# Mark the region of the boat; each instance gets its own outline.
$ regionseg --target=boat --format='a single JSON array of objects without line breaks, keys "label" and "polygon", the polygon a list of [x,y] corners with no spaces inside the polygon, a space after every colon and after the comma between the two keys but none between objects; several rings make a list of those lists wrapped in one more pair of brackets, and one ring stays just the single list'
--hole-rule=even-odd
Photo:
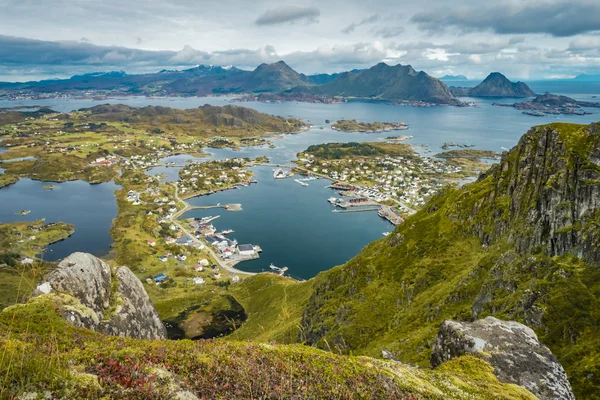
[{"label": "boat", "polygon": [[17,214],[22,216],[27,215],[32,211],[30,210],[23,210],[17,213]]},{"label": "boat", "polygon": [[230,229],[226,229],[228,230],[224,230],[220,233],[223,235],[225,235],[230,234],[234,232],[234,230]]},{"label": "boat", "polygon": [[335,197],[330,197],[328,200],[329,203],[333,205],[334,203],[335,205],[338,199]]},{"label": "boat", "polygon": [[286,178],[289,176],[288,172],[287,172],[280,168],[276,168],[275,170],[274,168],[274,173],[273,175],[274,179],[281,179]]},{"label": "boat", "polygon": [[298,183],[304,187],[310,186],[308,184],[298,179],[293,180],[297,183]]},{"label": "boat", "polygon": [[383,232],[383,236],[387,236],[391,234],[391,232]]},{"label": "boat", "polygon": [[44,189],[50,190],[54,190],[55,189],[55,185],[45,185],[41,187]]},{"label": "boat", "polygon": [[280,268],[275,266],[275,265],[271,263],[269,267],[270,269],[275,270],[280,270]]}]

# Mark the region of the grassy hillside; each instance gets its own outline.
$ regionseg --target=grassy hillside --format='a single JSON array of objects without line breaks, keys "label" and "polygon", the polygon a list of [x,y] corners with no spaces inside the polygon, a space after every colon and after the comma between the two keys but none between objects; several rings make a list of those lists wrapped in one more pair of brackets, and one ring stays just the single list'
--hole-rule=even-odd
[{"label": "grassy hillside", "polygon": [[[371,244],[347,264],[322,273],[307,283],[297,283],[296,296],[309,299],[302,311],[299,341],[349,354],[378,356],[384,348],[404,362],[428,365],[432,345],[440,325],[445,319],[470,320],[492,315],[505,319],[514,319],[532,327],[565,367],[576,394],[582,398],[598,398],[600,383],[600,318],[599,219],[597,206],[600,190],[600,128],[596,125],[551,124],[532,129],[502,161],[476,182],[459,189],[449,189],[434,198],[418,213],[410,217],[389,236]],[[274,327],[281,323],[279,314],[249,312],[248,321]],[[288,321],[297,321],[300,311],[296,306]],[[277,333],[262,332],[261,339],[274,339]],[[271,291],[264,289],[262,295],[269,296]]]},{"label": "grassy hillside", "polygon": [[291,119],[265,114],[248,108],[229,105],[220,107],[207,105],[198,108],[182,110],[158,106],[148,106],[139,108],[122,105],[107,105],[97,106],[83,110],[91,114],[90,120],[100,122],[123,122],[131,124],[134,128],[149,131],[155,129],[172,134],[186,133],[187,135],[207,137],[222,136],[244,137],[277,133],[295,132],[304,127],[303,123],[296,119]]},{"label": "grassy hillside", "polygon": [[70,325],[57,315],[64,307],[78,307],[77,300],[65,295],[46,295],[32,300],[27,304],[10,307],[0,313],[0,398],[11,398],[22,393],[59,398],[105,398],[138,399],[188,398],[193,394],[200,398],[229,399],[269,398],[392,399],[461,399],[465,397],[483,399],[535,399],[532,394],[517,386],[498,382],[488,364],[476,358],[464,357],[449,362],[434,371],[417,369],[397,363],[365,358],[342,356],[300,345],[271,345],[248,342],[204,341],[149,341],[105,336]]}]

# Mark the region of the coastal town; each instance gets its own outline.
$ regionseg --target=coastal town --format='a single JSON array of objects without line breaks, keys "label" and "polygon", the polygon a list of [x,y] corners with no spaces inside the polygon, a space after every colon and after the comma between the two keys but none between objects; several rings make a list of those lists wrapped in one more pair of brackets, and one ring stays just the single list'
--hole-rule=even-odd
[{"label": "coastal town", "polygon": [[458,164],[456,159],[448,160],[421,156],[411,150],[409,146],[401,144],[357,143],[352,146],[337,144],[332,144],[312,146],[303,153],[298,154],[297,166],[306,172],[320,175],[339,182],[348,188],[345,194],[352,193],[356,196],[378,202],[390,201],[402,205],[402,212],[410,212],[423,206],[425,202],[445,186],[455,184],[460,180],[473,176],[489,166],[481,162],[475,164],[475,168],[466,168]]}]

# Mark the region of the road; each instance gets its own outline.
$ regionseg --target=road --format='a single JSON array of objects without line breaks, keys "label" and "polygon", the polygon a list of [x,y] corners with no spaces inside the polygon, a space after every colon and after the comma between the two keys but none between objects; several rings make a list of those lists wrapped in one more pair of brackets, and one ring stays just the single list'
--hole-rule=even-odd
[{"label": "road", "polygon": [[184,208],[172,215],[171,222],[177,226],[186,234],[192,239],[193,243],[199,243],[203,244],[208,253],[209,253],[218,264],[222,268],[230,272],[235,274],[250,275],[256,275],[256,273],[248,272],[239,270],[229,265],[218,256],[210,247],[210,246],[200,240],[186,228],[177,220],[179,217],[192,208],[189,204],[180,198],[178,194],[178,186],[175,185],[175,197],[177,201],[184,204]]}]

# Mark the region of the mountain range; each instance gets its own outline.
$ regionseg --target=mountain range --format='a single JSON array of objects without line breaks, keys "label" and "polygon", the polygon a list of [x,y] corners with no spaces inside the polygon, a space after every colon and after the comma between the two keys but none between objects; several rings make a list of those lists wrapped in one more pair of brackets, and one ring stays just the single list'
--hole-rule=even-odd
[{"label": "mountain range", "polygon": [[262,64],[252,71],[241,70],[234,67],[202,66],[180,71],[163,70],[157,73],[130,75],[123,72],[94,73],[74,76],[70,79],[20,83],[0,83],[0,90],[5,93],[16,92],[27,92],[37,94],[53,92],[74,93],[81,91],[145,95],[196,96],[219,94],[282,94],[282,99],[293,100],[297,95],[304,99],[311,96],[350,97],[392,101],[424,102],[439,104],[461,104],[453,96],[448,88],[444,83],[422,71],[417,72],[410,66],[390,66],[384,63],[380,63],[366,70],[354,70],[337,74],[321,74],[309,76],[299,73],[282,61],[271,64]]}]

